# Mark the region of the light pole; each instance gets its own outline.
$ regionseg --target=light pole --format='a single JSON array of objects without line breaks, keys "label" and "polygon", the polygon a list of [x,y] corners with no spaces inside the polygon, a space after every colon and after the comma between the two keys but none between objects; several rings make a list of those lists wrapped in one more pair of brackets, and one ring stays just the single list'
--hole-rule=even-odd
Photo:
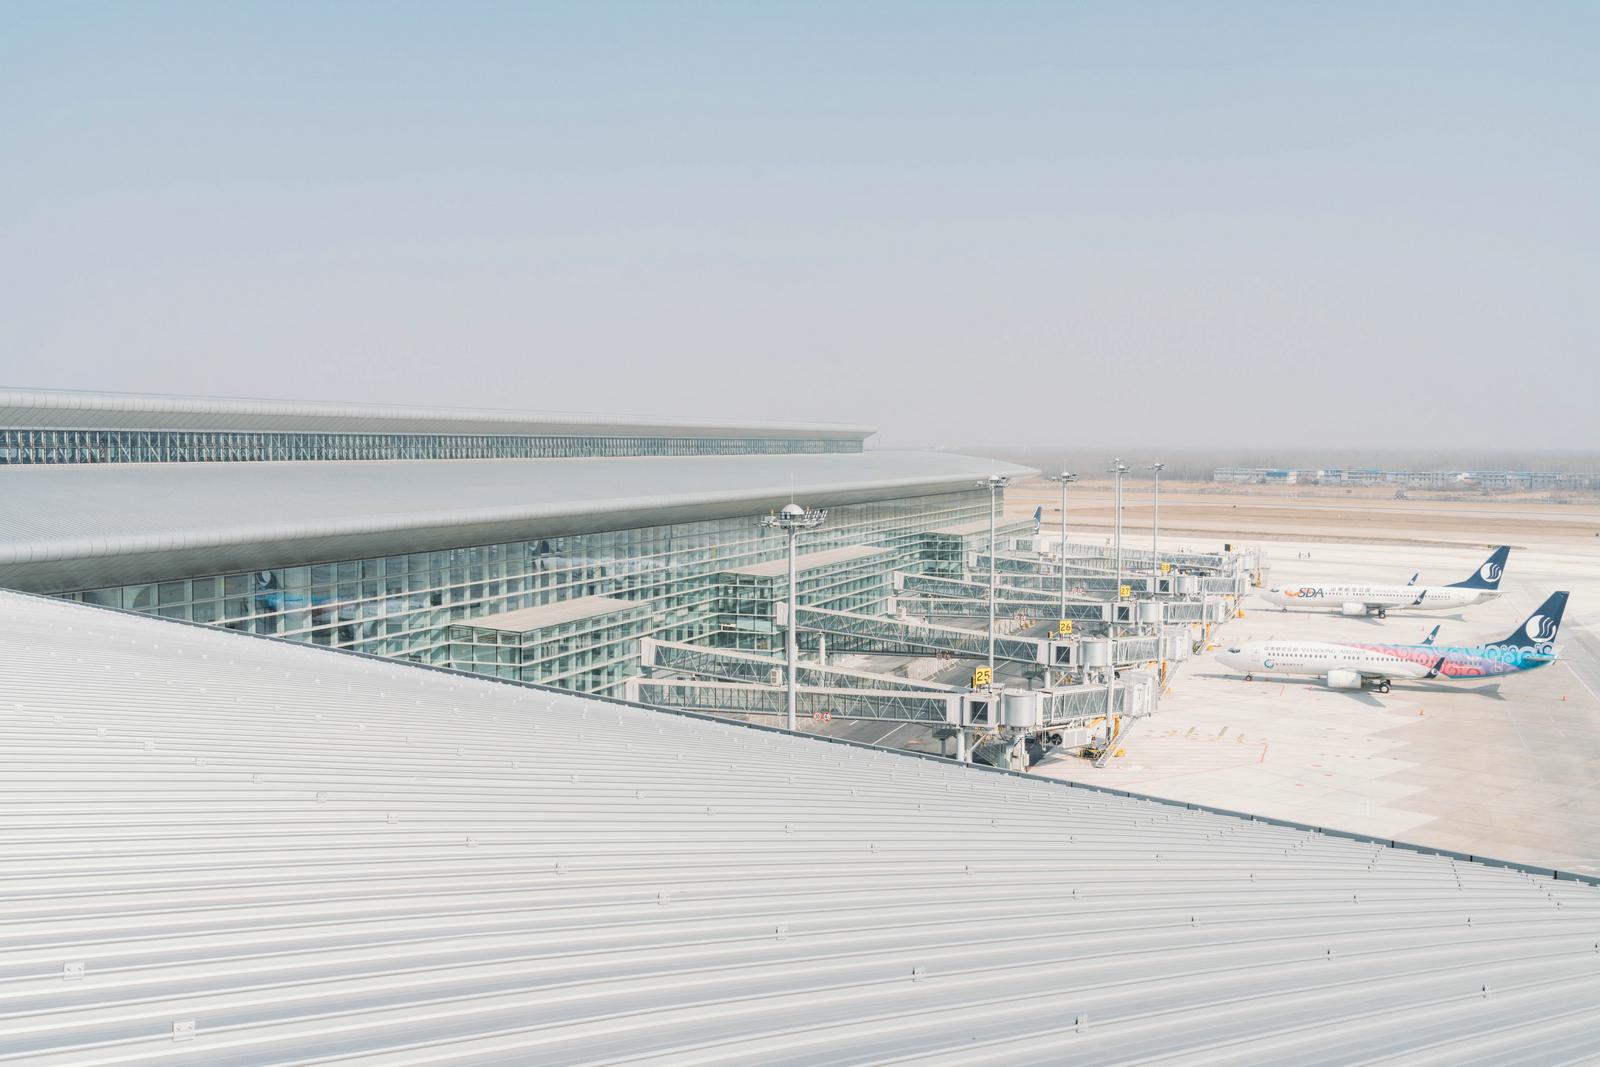
[{"label": "light pole", "polygon": [[1158,462],[1150,465],[1148,469],[1154,473],[1152,525],[1152,581],[1151,590],[1152,594],[1156,591],[1159,580],[1160,563],[1159,558],[1158,536],[1159,526],[1159,489],[1161,472],[1167,467],[1165,463]]},{"label": "light pole", "polygon": [[1058,618],[1062,620],[1066,619],[1067,591],[1067,580],[1065,547],[1067,536],[1067,485],[1078,480],[1078,475],[1067,471],[1063,468],[1062,473],[1051,477],[1051,480],[1059,483],[1061,487],[1061,533],[1060,556],[1061,575],[1060,590],[1060,613]]},{"label": "light pole", "polygon": [[[990,515],[989,546],[990,567],[989,572],[988,635],[988,656],[987,663],[992,684],[995,662],[996,625],[997,553],[996,537],[998,493],[1009,484],[1009,478],[996,474],[977,484],[980,488],[985,487],[989,489],[991,498]],[[991,711],[991,722],[996,721]]]},{"label": "light pole", "polygon": [[[1116,574],[1116,587],[1114,601],[1120,604],[1123,573],[1122,540],[1122,478],[1131,469],[1119,459],[1114,457],[1107,471],[1114,476],[1114,531]],[[1115,624],[1115,610],[1114,608],[1113,627]]]},{"label": "light pole", "polygon": [[797,684],[797,636],[798,622],[796,550],[797,535],[802,530],[814,529],[826,519],[827,510],[812,510],[790,503],[775,514],[759,519],[759,526],[784,530],[788,538],[788,620],[786,640],[787,664],[787,728],[792,731],[796,730]]}]

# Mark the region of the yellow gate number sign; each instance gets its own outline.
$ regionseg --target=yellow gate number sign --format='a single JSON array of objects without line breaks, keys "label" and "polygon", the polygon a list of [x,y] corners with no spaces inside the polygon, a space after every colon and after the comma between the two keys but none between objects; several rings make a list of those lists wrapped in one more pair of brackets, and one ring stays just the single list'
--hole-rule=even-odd
[{"label": "yellow gate number sign", "polygon": [[1131,596],[1131,586],[1125,584],[1120,586],[1119,587],[1119,598],[1127,598]]},{"label": "yellow gate number sign", "polygon": [[1067,636],[1072,634],[1073,630],[1073,624],[1071,620],[1058,620],[1057,634],[1061,636]]},{"label": "yellow gate number sign", "polygon": [[1162,573],[1170,573],[1172,568],[1171,562],[1161,562],[1160,568]]},{"label": "yellow gate number sign", "polygon": [[980,688],[992,684],[992,669],[987,667],[980,667],[975,669],[973,673],[972,688]]}]

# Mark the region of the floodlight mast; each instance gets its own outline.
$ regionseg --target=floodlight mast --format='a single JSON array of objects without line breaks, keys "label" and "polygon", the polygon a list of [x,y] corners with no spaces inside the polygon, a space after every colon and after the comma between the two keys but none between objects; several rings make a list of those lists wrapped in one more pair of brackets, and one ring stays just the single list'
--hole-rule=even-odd
[{"label": "floodlight mast", "polygon": [[826,518],[827,509],[811,510],[791,502],[779,511],[760,519],[758,525],[765,528],[781,529],[787,533],[788,563],[788,621],[786,637],[787,728],[791,731],[797,730],[797,663],[798,657],[797,634],[798,625],[796,543],[799,532],[819,527]]},{"label": "floodlight mast", "polygon": [[1161,473],[1168,465],[1160,461],[1149,465],[1148,469],[1154,472],[1152,527],[1152,594],[1156,591],[1160,569],[1159,550],[1159,493]]},{"label": "floodlight mast", "polygon": [[1119,458],[1113,458],[1107,471],[1114,476],[1114,530],[1116,573],[1116,585],[1113,616],[1113,635],[1115,631],[1117,609],[1115,605],[1120,605],[1123,574],[1122,533],[1122,487],[1123,477],[1131,469]]},{"label": "floodlight mast", "polygon": [[[981,488],[988,488],[990,493],[989,558],[988,637],[988,654],[987,663],[992,684],[996,658],[996,640],[997,540],[996,536],[998,493],[1009,484],[1010,478],[995,473],[977,485]],[[991,727],[997,725],[995,711],[991,707],[990,716]]]},{"label": "floodlight mast", "polygon": [[1067,539],[1067,488],[1069,484],[1078,480],[1080,475],[1065,470],[1064,463],[1062,473],[1049,478],[1061,485],[1061,504],[1060,523],[1061,529],[1059,554],[1060,558],[1060,620],[1065,620],[1067,601],[1067,575],[1065,546]]}]

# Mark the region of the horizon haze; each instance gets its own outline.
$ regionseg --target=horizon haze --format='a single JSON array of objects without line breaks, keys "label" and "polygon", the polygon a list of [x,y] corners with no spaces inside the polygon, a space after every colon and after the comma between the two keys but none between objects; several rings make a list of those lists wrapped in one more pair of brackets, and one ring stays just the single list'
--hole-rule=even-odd
[{"label": "horizon haze", "polygon": [[0,115],[12,164],[0,171],[0,386],[875,424],[882,448],[991,440],[1031,449],[1100,449],[1100,440],[1138,441],[1142,450],[1592,450],[1599,209],[1600,141],[1593,136],[1600,7],[1421,4],[1385,7],[868,4],[848,7],[568,4],[444,7],[151,4],[83,7],[11,4],[0,44]]}]

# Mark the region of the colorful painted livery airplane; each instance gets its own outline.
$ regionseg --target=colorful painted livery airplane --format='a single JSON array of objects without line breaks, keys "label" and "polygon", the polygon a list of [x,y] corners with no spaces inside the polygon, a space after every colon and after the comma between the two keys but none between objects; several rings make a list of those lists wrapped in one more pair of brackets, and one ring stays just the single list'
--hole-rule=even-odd
[{"label": "colorful painted livery airplane", "polygon": [[1510,550],[1510,546],[1501,546],[1465,580],[1444,586],[1417,586],[1417,574],[1405,586],[1391,585],[1340,583],[1308,583],[1298,586],[1273,587],[1260,595],[1266,602],[1287,610],[1288,606],[1338,607],[1343,614],[1354,616],[1374,614],[1383,619],[1391,609],[1440,610],[1455,609],[1489,601],[1499,596],[1499,584],[1504,573]]},{"label": "colorful painted livery airplane", "polygon": [[1555,640],[1568,597],[1567,591],[1555,592],[1508,637],[1474,646],[1440,646],[1432,643],[1438,627],[1420,644],[1270,641],[1231,646],[1216,657],[1221,665],[1244,673],[1247,682],[1259,673],[1323,676],[1330,688],[1358,689],[1370,681],[1379,692],[1389,692],[1391,680],[1445,680],[1490,678],[1536,669],[1556,660]]}]

